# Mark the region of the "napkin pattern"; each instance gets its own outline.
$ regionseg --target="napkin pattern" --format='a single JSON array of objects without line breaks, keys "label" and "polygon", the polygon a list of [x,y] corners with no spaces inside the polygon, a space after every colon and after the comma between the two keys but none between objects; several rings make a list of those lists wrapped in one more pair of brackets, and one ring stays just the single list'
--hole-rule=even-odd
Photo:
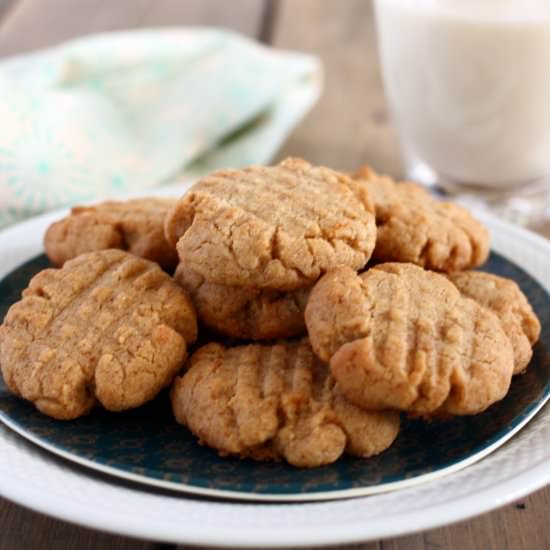
[{"label": "napkin pattern", "polygon": [[171,30],[115,33],[80,39],[46,51],[10,59],[0,64],[0,227],[56,207],[161,185],[184,175],[193,177],[217,168],[269,162],[288,133],[318,98],[322,84],[320,62],[315,57],[269,49],[232,32],[215,29],[175,29]]}]

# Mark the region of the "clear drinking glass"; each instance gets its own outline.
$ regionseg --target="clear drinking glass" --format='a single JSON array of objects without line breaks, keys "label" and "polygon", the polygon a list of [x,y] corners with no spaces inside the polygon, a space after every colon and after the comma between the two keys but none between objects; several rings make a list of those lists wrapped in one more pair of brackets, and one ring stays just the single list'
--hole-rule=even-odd
[{"label": "clear drinking glass", "polygon": [[539,222],[550,210],[550,0],[374,0],[379,52],[387,99],[401,143],[408,176],[427,185],[436,185],[448,193],[481,203],[515,221],[527,224]]}]

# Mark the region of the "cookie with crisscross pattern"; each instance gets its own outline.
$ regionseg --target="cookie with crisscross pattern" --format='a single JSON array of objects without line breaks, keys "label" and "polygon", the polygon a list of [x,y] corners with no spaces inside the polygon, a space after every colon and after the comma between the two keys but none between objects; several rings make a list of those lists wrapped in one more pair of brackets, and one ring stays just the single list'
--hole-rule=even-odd
[{"label": "cookie with crisscross pattern", "polygon": [[494,312],[501,322],[504,331],[510,340],[514,353],[514,375],[522,372],[528,365],[533,354],[532,347],[540,336],[541,325],[526,297],[516,283],[512,280],[489,273],[475,271],[454,272],[448,276],[463,295],[473,299],[480,304]]},{"label": "cookie with crisscross pattern", "polygon": [[365,165],[354,175],[355,181],[364,185],[367,189],[375,208],[377,231],[377,240],[373,256],[377,261],[386,262],[393,261],[414,263],[429,269],[446,272],[467,269],[478,266],[485,262],[489,253],[489,234],[485,227],[464,208],[458,204],[438,200],[420,186],[410,182],[396,182],[387,177],[378,175]]},{"label": "cookie with crisscross pattern", "polygon": [[379,265],[359,275],[349,268],[340,268],[324,276],[312,290],[305,314],[307,327],[313,348],[322,359],[330,362],[331,371],[346,397],[356,405],[375,410],[391,408],[418,414],[477,414],[505,396],[509,387],[514,366],[514,354],[511,344],[495,314],[471,299],[463,296],[445,276],[405,263],[388,263]]},{"label": "cookie with crisscross pattern", "polygon": [[278,165],[269,167],[255,166],[240,170],[223,170],[215,172],[199,181],[178,203],[167,216],[165,230],[167,240],[177,247],[181,261],[210,282],[227,285],[289,290],[311,286],[324,272],[339,265],[348,265],[357,270],[365,265],[373,251],[376,234],[374,217],[366,188],[359,187],[347,176],[324,167],[316,167],[300,159],[288,159]]},{"label": "cookie with crisscross pattern", "polygon": [[260,460],[285,460],[296,467],[315,467],[334,462],[345,452],[355,456],[366,457],[378,454],[391,445],[399,430],[399,414],[394,412],[368,412],[349,403],[342,395],[329,372],[328,367],[316,358],[307,339],[296,342],[286,342],[268,346],[258,344],[228,348],[218,344],[208,344],[194,353],[189,362],[189,369],[183,377],[177,377],[171,392],[173,409],[177,420],[188,427],[204,443],[218,450],[221,455],[233,455]]},{"label": "cookie with crisscross pattern", "polygon": [[149,400],[170,383],[186,358],[188,344],[194,341],[197,335],[196,317],[191,303],[186,294],[158,265],[119,250],[107,250],[82,255],[65,263],[63,269],[46,269],[32,279],[21,300],[11,307],[0,329],[0,365],[5,382],[12,392],[32,402],[44,413],[59,419],[72,419],[87,413],[94,405],[99,404],[114,412],[139,406]]},{"label": "cookie with crisscross pattern", "polygon": [[172,271],[177,264],[177,254],[174,246],[169,245],[164,236],[164,220],[169,210],[176,204],[176,199],[149,198],[124,201],[110,201],[91,206],[78,206],[73,208],[68,216],[50,225],[45,235],[44,242],[47,255],[54,265],[62,266],[66,261],[84,253],[114,248],[126,250],[136,255],[156,262],[168,271]]},{"label": "cookie with crisscross pattern", "polygon": [[256,340],[276,339],[296,336],[305,333],[304,312],[310,289],[308,288],[291,291],[281,291],[224,285],[209,282],[202,276],[190,269],[182,261],[176,270],[174,278],[188,293],[194,303],[199,321],[219,333],[236,338]]}]

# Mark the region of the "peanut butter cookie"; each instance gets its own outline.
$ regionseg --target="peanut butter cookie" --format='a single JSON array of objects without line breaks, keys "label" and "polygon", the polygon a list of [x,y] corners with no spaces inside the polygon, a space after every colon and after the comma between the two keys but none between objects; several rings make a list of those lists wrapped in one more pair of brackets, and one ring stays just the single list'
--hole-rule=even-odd
[{"label": "peanut butter cookie", "polygon": [[177,246],[180,259],[189,267],[210,282],[225,285],[290,290],[311,286],[322,273],[338,265],[348,265],[356,269],[363,267],[370,257],[375,244],[376,230],[373,213],[366,189],[357,191],[357,185],[346,176],[324,167],[315,167],[300,159],[288,159],[278,165],[271,167],[254,166],[241,170],[225,170],[216,172],[199,181],[178,203],[166,218],[165,231],[167,240]]},{"label": "peanut butter cookie", "polygon": [[172,199],[145,198],[120,202],[111,201],[88,207],[79,206],[72,209],[70,215],[52,224],[47,230],[44,241],[46,253],[53,264],[61,267],[66,261],[84,253],[114,248],[126,250],[136,255],[155,262],[168,271],[172,271],[177,265],[177,254],[174,247],[168,244],[164,237],[163,225],[166,214],[177,202]]},{"label": "peanut butter cookie", "polygon": [[108,250],[81,255],[65,263],[63,269],[45,269],[32,279],[21,300],[11,307],[0,329],[0,365],[5,382],[12,392],[34,403],[41,412],[58,419],[72,419],[87,413],[97,403],[114,412],[136,407],[149,400],[170,383],[186,358],[187,345],[195,340],[197,335],[196,317],[191,303],[183,290],[155,264],[119,250]]},{"label": "peanut butter cookie", "polygon": [[467,269],[478,266],[486,261],[489,251],[489,235],[485,227],[464,208],[453,203],[439,201],[418,185],[408,182],[396,183],[390,178],[377,175],[368,167],[364,165],[353,177],[358,181],[364,183],[375,206],[376,222],[378,230],[374,258],[382,262],[393,261],[414,263],[429,269],[446,272]]},{"label": "peanut butter cookie", "polygon": [[295,336],[305,333],[304,312],[310,289],[298,289],[294,291],[278,291],[245,287],[228,286],[209,282],[202,276],[180,263],[174,275],[175,279],[189,294],[195,306],[199,320],[207,326],[222,334],[237,338],[256,340],[274,339]]},{"label": "peanut butter cookie", "polygon": [[221,455],[235,455],[260,460],[285,460],[296,467],[315,467],[335,462],[344,452],[361,457],[375,456],[391,445],[399,431],[399,415],[394,412],[369,412],[354,406],[344,399],[325,365],[316,359],[307,339],[298,342],[284,343],[270,346],[254,345],[226,348],[218,344],[208,344],[194,353],[189,362],[189,369],[183,377],[176,378],[171,394],[174,414],[179,422],[185,425],[204,443],[218,450]]},{"label": "peanut butter cookie", "polygon": [[345,396],[356,405],[375,410],[390,408],[423,415],[435,413],[464,415],[479,413],[506,395],[514,368],[514,356],[511,344],[495,314],[460,293],[446,277],[407,263],[380,264],[359,275],[349,268],[340,268],[324,276],[312,290],[305,314],[307,326],[313,348],[322,359],[330,362],[331,371]]},{"label": "peanut butter cookie", "polygon": [[540,323],[526,297],[514,281],[488,273],[473,271],[452,273],[448,276],[463,295],[473,299],[481,305],[493,311],[499,319],[506,334],[511,342],[514,353],[514,375],[522,372],[528,365],[532,356],[532,347],[539,338],[541,329]]}]

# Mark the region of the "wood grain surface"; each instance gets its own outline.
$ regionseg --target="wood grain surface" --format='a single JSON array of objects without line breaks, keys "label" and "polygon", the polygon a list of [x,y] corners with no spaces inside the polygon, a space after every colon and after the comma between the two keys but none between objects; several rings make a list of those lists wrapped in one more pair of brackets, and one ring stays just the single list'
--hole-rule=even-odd
[{"label": "wood grain surface", "polygon": [[[323,58],[325,70],[325,91],[320,101],[288,140],[278,156],[295,155],[348,171],[367,161],[379,170],[399,177],[403,172],[395,136],[389,121],[378,65],[371,3],[366,0],[346,0],[342,2],[323,0],[232,0],[227,2],[219,0],[20,0],[8,6],[0,23],[0,57],[48,46],[76,36],[118,29],[183,25],[203,25],[228,27],[279,47],[311,52]],[[550,550],[550,486],[516,503],[466,522],[409,536],[347,547],[364,550]],[[33,512],[0,498],[0,550],[106,549],[129,550],[188,548],[110,535],[68,524]]]},{"label": "wood grain surface", "polygon": [[319,163],[341,169],[352,170],[364,163],[370,163],[379,171],[401,177],[403,172],[396,140],[388,117],[377,58],[376,45],[371,4],[363,0],[347,0],[343,3],[312,0],[286,0],[278,3],[277,19],[272,38],[274,46],[307,51],[322,57],[325,74],[325,90],[318,103],[290,138],[281,152],[281,156],[293,155],[302,156],[314,163]]}]

